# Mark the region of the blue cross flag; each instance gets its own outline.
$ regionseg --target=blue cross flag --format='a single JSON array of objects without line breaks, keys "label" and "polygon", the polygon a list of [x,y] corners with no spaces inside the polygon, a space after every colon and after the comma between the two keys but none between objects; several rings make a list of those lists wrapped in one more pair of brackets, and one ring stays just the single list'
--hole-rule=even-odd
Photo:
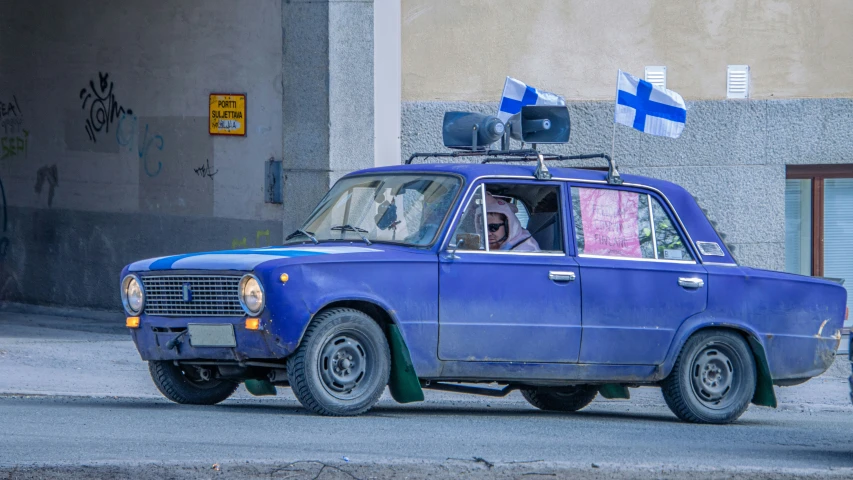
[{"label": "blue cross flag", "polygon": [[507,77],[505,83],[502,97],[499,108],[498,117],[505,125],[510,117],[515,114],[520,113],[522,106],[533,105],[565,105],[565,101],[563,97],[552,93],[539,90],[511,77]]},{"label": "blue cross flag", "polygon": [[676,92],[663,88],[655,86],[646,81],[619,70],[618,76],[615,112],[615,122],[632,127],[640,131],[654,135],[678,138],[683,130],[686,120],[686,108],[683,98]]}]

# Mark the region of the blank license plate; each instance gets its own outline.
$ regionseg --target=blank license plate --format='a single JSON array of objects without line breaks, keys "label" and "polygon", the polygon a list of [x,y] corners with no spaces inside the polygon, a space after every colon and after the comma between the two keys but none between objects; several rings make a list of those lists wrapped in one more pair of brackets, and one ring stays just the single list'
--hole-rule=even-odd
[{"label": "blank license plate", "polygon": [[193,347],[236,347],[236,342],[233,325],[229,324],[188,324],[190,343]]}]

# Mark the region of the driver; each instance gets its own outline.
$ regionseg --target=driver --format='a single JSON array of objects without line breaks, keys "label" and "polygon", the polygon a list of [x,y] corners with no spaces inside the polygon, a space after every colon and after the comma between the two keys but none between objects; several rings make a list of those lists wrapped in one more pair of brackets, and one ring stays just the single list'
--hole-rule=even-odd
[{"label": "driver", "polygon": [[[540,248],[537,242],[528,231],[522,227],[516,215],[517,207],[499,198],[496,198],[487,192],[486,197],[487,222],[489,250],[498,250],[520,252],[539,252]],[[478,216],[478,228],[482,223],[482,217]]]}]

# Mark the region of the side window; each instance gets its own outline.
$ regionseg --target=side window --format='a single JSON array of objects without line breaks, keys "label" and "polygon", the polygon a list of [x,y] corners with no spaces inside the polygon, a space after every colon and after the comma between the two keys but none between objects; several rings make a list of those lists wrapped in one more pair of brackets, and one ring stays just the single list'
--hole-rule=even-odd
[{"label": "side window", "polygon": [[676,228],[674,223],[657,199],[652,198],[652,210],[655,228],[655,233],[657,248],[657,258],[671,260],[693,260],[693,257],[688,250],[682,237]]},{"label": "side window", "polygon": [[481,185],[475,191],[464,211],[460,219],[460,221],[452,237],[451,243],[455,245],[461,250],[486,250],[485,243],[482,233],[482,219],[479,215],[482,203],[483,195],[483,186]]},{"label": "side window", "polygon": [[646,194],[612,189],[574,187],[572,191],[572,208],[579,254],[634,258],[659,259],[692,261],[693,257],[687,249],[681,236],[668,215],[657,200]]},{"label": "side window", "polygon": [[584,188],[574,187],[572,191],[572,208],[579,254],[610,256],[630,258],[655,258],[649,208],[648,195],[614,189]]},{"label": "side window", "polygon": [[[564,252],[564,246],[560,207],[560,186],[552,185],[516,183],[508,184],[489,184],[479,186],[463,212],[451,242],[457,245],[460,239],[464,242],[458,249],[515,252]],[[486,219],[483,218],[482,206],[485,201]]]}]

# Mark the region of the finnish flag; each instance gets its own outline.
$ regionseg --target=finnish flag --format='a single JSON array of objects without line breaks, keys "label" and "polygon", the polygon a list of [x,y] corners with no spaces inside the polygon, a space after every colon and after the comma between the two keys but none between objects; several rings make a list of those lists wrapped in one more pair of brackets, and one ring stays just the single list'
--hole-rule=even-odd
[{"label": "finnish flag", "polygon": [[686,108],[683,98],[676,92],[663,88],[655,86],[646,81],[619,70],[618,74],[616,103],[615,110],[615,122],[632,127],[640,131],[654,135],[678,138],[684,128],[686,121]]},{"label": "finnish flag", "polygon": [[552,93],[539,90],[511,77],[507,77],[505,83],[502,97],[499,108],[498,117],[505,125],[510,117],[515,114],[520,113],[522,106],[531,105],[565,105],[565,101],[563,97]]}]

